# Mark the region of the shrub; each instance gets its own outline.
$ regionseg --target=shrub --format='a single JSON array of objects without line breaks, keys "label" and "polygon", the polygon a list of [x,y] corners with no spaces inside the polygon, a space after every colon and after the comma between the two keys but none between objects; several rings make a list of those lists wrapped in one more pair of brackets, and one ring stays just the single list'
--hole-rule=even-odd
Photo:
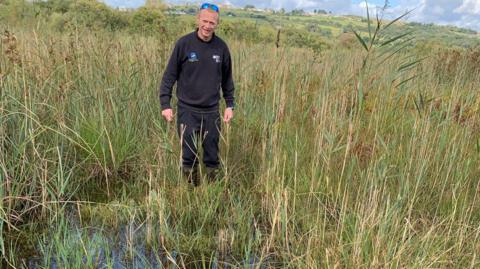
[{"label": "shrub", "polygon": [[126,20],[121,17],[120,15],[116,15],[113,10],[108,7],[104,4],[98,2],[94,0],[82,0],[74,2],[70,8],[68,14],[74,24],[86,27],[90,29],[102,29],[115,30],[120,29],[126,26],[127,24]]},{"label": "shrub", "polygon": [[142,7],[135,11],[131,19],[130,26],[130,30],[137,33],[139,32],[147,34],[164,33],[166,32],[164,25],[166,21],[165,17],[161,10],[157,9],[150,9]]}]

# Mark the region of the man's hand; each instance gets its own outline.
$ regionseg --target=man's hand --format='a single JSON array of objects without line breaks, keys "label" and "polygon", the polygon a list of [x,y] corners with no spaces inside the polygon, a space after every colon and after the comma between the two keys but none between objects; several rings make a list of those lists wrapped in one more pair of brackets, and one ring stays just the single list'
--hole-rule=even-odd
[{"label": "man's hand", "polygon": [[233,117],[233,109],[231,108],[226,108],[224,114],[224,121],[225,123],[229,123],[230,121]]},{"label": "man's hand", "polygon": [[169,122],[171,122],[173,119],[173,110],[171,108],[167,108],[167,109],[162,110],[162,116]]}]

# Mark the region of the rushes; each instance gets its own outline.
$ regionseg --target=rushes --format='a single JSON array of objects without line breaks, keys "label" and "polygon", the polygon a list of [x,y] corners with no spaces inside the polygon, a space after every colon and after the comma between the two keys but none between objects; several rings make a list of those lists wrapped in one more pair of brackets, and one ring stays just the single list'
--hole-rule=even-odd
[{"label": "rushes", "polygon": [[[444,79],[435,58],[425,59],[407,72],[409,76],[420,70],[423,77],[397,87],[392,83],[407,58],[418,51],[399,52],[389,58],[390,64],[368,73],[363,80],[363,111],[352,118],[358,96],[354,91],[365,51],[336,48],[322,54],[295,48],[268,48],[231,41],[237,87],[238,106],[235,119],[228,128],[223,128],[222,161],[225,166],[225,181],[189,191],[179,175],[179,147],[174,128],[161,120],[156,90],[169,46],[153,38],[81,33],[85,37],[77,40],[68,35],[55,34],[57,40],[51,49],[55,61],[49,60],[47,33],[38,33],[38,42],[25,43],[34,33],[18,32],[15,37],[25,59],[23,66],[2,78],[1,123],[1,200],[0,223],[4,232],[0,238],[0,248],[13,264],[20,264],[18,244],[12,239],[20,233],[29,233],[44,258],[39,264],[49,267],[53,258],[78,267],[116,264],[114,234],[125,231],[125,251],[130,265],[144,258],[137,242],[145,242],[153,257],[167,265],[192,268],[223,261],[235,267],[259,266],[302,268],[335,267],[360,268],[383,267],[478,267],[480,206],[479,199],[478,141],[480,137],[474,123],[478,120],[478,77],[468,75],[469,65],[455,65],[451,79]],[[0,62],[3,71],[17,68],[9,60]],[[420,117],[412,97],[424,100]],[[72,211],[81,215],[81,222],[71,225]],[[75,204],[80,209],[70,209],[67,204]],[[70,55],[67,62],[61,52]],[[51,233],[41,231],[47,226]]]},{"label": "rushes", "polygon": [[15,65],[21,65],[21,59],[20,54],[18,48],[17,38],[15,34],[7,30],[5,30],[2,37],[2,41],[4,48],[4,52],[10,62]]}]

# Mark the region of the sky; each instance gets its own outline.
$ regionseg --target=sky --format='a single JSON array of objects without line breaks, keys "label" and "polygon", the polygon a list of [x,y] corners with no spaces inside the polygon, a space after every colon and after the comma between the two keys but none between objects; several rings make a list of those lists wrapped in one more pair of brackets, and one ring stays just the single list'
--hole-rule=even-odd
[{"label": "sky", "polygon": [[[385,15],[386,19],[401,15],[408,10],[413,10],[411,14],[407,17],[407,21],[412,21],[424,23],[434,23],[444,25],[452,25],[472,29],[480,32],[480,0],[390,0],[388,9]],[[258,0],[209,0],[213,3],[224,3],[231,4],[238,7],[243,7],[248,4],[253,5],[258,8],[268,8],[277,9],[284,8],[285,10],[298,9],[302,9],[306,11],[311,11],[315,9],[322,9],[340,15],[366,15],[366,5],[364,0]],[[103,0],[108,4],[115,7],[138,7],[144,4],[144,0]],[[383,0],[368,0],[370,10],[375,10],[375,6],[381,7],[385,4]],[[175,4],[191,2],[201,2],[201,0],[194,0],[190,1],[180,0],[164,0],[164,2]]]}]

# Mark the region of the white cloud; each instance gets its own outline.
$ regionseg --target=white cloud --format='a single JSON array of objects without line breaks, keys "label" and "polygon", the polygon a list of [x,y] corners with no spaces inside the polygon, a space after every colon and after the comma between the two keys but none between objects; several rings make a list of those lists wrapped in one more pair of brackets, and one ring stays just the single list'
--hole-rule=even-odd
[{"label": "white cloud", "polygon": [[[422,0],[421,8],[417,14],[414,14],[413,20],[430,23],[430,22],[442,24],[450,24],[462,27],[472,28],[470,29],[480,30],[480,0]],[[438,12],[441,8],[442,12]]]},{"label": "white cloud", "polygon": [[399,0],[396,6],[391,7],[388,13],[390,17],[398,16],[409,10],[413,11],[407,16],[407,20],[425,23],[433,23],[445,25],[455,25],[455,26],[468,28],[480,31],[480,0]]},{"label": "white cloud", "polygon": [[454,10],[454,12],[480,16],[480,1],[478,0],[465,0],[462,4],[461,6]]}]

